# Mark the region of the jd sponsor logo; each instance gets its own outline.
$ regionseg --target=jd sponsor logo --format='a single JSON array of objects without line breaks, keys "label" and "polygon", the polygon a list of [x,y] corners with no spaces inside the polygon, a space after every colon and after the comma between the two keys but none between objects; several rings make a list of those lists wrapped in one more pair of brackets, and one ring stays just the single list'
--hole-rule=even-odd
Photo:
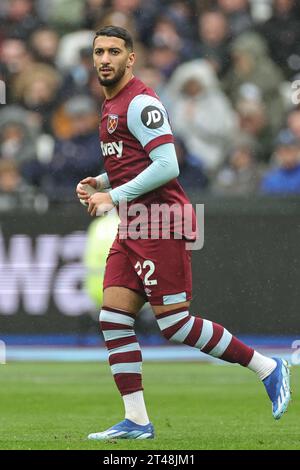
[{"label": "jd sponsor logo", "polygon": [[158,108],[154,106],[148,106],[142,111],[141,116],[142,121],[145,126],[151,129],[156,129],[162,126],[164,121],[163,115],[161,110]]}]

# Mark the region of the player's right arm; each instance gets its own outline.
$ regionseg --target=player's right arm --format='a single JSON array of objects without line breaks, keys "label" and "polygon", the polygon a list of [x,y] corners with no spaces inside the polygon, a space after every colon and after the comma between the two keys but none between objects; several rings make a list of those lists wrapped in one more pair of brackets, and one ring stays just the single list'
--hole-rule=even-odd
[{"label": "player's right arm", "polygon": [[85,178],[79,182],[76,188],[76,191],[78,198],[87,202],[90,197],[90,194],[85,190],[83,185],[87,184],[88,185],[89,185],[97,191],[100,192],[106,189],[110,189],[110,184],[108,176],[106,172],[94,177],[90,177],[90,176]]}]

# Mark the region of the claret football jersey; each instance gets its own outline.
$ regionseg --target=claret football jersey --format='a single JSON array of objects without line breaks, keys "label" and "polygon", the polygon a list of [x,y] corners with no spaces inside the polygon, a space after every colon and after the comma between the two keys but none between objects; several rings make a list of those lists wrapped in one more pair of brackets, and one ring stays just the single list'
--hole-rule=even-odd
[{"label": "claret football jersey", "polygon": [[[149,154],[153,149],[163,144],[175,142],[173,136],[167,113],[155,92],[134,76],[119,93],[111,99],[105,99],[102,110],[100,133],[101,147],[104,160],[104,168],[108,175],[112,189],[132,180],[152,163]],[[188,198],[176,178],[167,183],[139,197],[128,203],[128,208],[133,204],[143,204],[150,210],[152,205],[165,204],[171,206],[176,205],[182,208],[182,215],[184,212],[184,205],[189,206],[190,211],[185,212],[191,214],[193,230],[186,238],[194,239],[195,221],[195,215]],[[177,231],[172,221],[170,233]]]}]

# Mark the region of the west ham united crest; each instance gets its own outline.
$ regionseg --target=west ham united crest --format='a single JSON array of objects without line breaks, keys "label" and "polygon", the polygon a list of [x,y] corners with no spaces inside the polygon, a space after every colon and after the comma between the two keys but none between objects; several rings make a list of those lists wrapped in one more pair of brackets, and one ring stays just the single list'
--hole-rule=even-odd
[{"label": "west ham united crest", "polygon": [[111,134],[116,130],[118,123],[118,115],[110,114],[108,116],[107,125],[107,129],[110,134]]}]

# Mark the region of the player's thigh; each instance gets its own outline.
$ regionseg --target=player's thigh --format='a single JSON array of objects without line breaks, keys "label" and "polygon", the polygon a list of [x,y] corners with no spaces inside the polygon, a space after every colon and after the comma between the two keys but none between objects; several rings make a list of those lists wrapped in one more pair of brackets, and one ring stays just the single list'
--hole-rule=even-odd
[{"label": "player's thigh", "polygon": [[179,239],[160,239],[156,240],[148,239],[134,241],[127,241],[128,252],[132,265],[135,269],[144,287],[144,291],[147,296],[155,315],[177,308],[187,308],[192,297],[192,283],[191,254],[186,248],[185,240]]},{"label": "player's thigh", "polygon": [[185,301],[187,302],[183,302],[167,305],[151,305],[152,310],[153,310],[155,316],[159,315],[165,312],[170,311],[177,309],[186,309],[188,310],[190,305],[190,301]]},{"label": "player's thigh", "polygon": [[146,298],[144,293],[143,284],[132,266],[123,245],[116,238],[110,250],[107,258],[103,284],[103,304],[105,307],[109,307],[126,311],[133,314],[137,314],[145,302]]},{"label": "player's thigh", "polygon": [[139,294],[133,290],[124,287],[116,286],[112,286],[104,289],[103,296],[103,305],[107,307],[123,310],[127,312],[132,313],[137,315],[140,310],[145,303],[145,299]]}]

